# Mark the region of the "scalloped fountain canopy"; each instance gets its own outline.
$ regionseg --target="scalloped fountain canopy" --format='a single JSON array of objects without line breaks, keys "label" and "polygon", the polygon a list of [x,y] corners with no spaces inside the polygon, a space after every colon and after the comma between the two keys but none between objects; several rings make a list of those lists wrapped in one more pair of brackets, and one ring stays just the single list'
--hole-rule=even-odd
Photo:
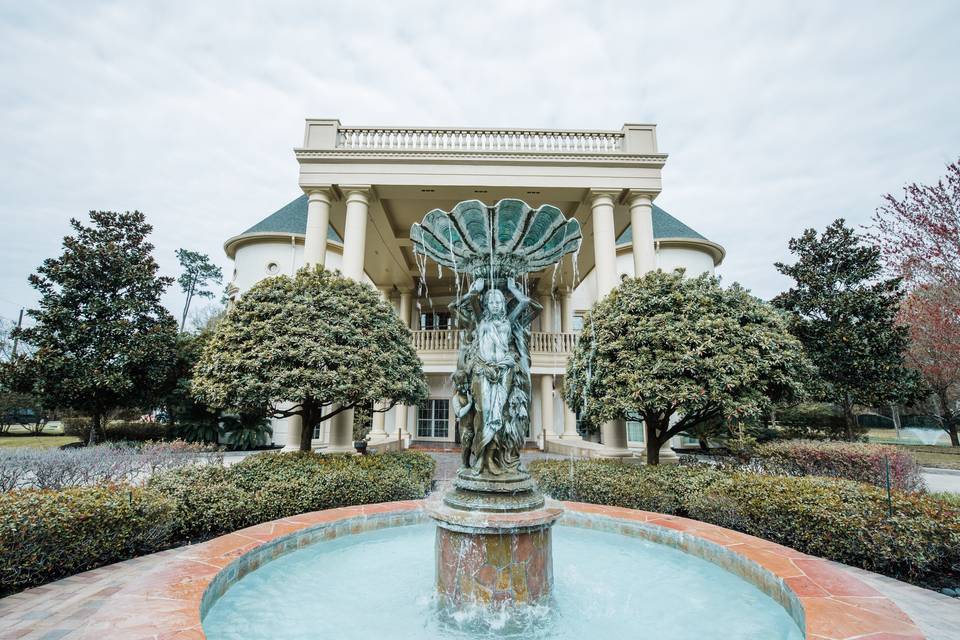
[{"label": "scalloped fountain canopy", "polygon": [[546,204],[534,209],[519,199],[504,199],[491,206],[477,200],[459,202],[450,212],[434,209],[425,215],[422,222],[412,226],[410,235],[415,252],[457,272],[490,279],[519,276],[523,274],[539,271],[558,262],[567,254],[574,253],[579,249],[582,237],[579,221],[573,219],[567,220],[562,211],[555,206]]}]

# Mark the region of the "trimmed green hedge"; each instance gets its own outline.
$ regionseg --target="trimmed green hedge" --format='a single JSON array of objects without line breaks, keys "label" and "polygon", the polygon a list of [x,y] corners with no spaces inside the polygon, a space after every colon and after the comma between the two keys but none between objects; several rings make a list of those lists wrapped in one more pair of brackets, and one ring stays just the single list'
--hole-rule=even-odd
[{"label": "trimmed green hedge", "polygon": [[114,486],[63,489],[58,491],[28,490],[0,493],[0,596],[97,567],[166,548],[172,540],[175,505],[173,501],[147,489]]},{"label": "trimmed green hedge", "polygon": [[229,468],[216,465],[178,468],[154,475],[143,489],[122,485],[74,488],[56,491],[29,489],[0,493],[0,596],[93,568],[189,542],[195,542],[269,520],[321,509],[423,497],[429,488],[435,461],[424,453],[406,452],[371,456],[325,456],[309,453],[271,453],[252,456]]},{"label": "trimmed green hedge", "polygon": [[306,512],[357,504],[366,504],[424,497],[432,477],[434,462],[428,455],[416,452],[370,456],[331,456],[297,452],[251,456],[230,467],[200,467],[179,469],[156,476],[148,482],[149,488],[174,499],[176,506],[177,539],[200,540],[262,522]]},{"label": "trimmed green hedge", "polygon": [[761,537],[809,553],[929,587],[955,586],[960,583],[960,507],[927,495],[895,492],[892,503],[893,516],[888,515],[886,492],[863,483],[825,477],[785,477],[742,472],[728,473],[699,466],[639,467],[607,462],[534,461],[529,469],[545,492],[556,498],[611,505],[685,516]]}]

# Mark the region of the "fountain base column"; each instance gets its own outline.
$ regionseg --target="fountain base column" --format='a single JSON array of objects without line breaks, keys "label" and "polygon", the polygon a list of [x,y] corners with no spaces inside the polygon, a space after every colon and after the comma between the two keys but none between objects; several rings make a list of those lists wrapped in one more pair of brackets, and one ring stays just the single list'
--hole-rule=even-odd
[{"label": "fountain base column", "polygon": [[430,509],[430,515],[437,522],[436,543],[436,583],[438,594],[448,605],[481,604],[495,605],[535,603],[547,597],[552,590],[553,580],[551,527],[562,514],[561,506],[548,503],[534,488],[528,474],[522,472],[513,477],[479,478],[462,469],[455,482],[455,489],[446,495],[442,503]]}]

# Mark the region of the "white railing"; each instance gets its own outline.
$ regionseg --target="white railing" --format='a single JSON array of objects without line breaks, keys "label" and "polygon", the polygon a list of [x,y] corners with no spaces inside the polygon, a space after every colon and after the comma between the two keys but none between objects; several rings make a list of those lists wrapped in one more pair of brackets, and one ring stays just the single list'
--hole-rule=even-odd
[{"label": "white railing", "polygon": [[447,151],[521,152],[619,153],[624,150],[624,133],[617,131],[565,131],[541,130],[396,128],[356,127],[352,128],[340,128],[337,135],[337,148],[363,150],[414,150]]},{"label": "white railing", "polygon": [[[421,330],[412,332],[412,340],[414,348],[418,351],[455,351],[459,349],[460,343],[460,330]],[[532,332],[529,346],[532,353],[572,354],[576,341],[577,334],[571,333],[560,333]]]}]

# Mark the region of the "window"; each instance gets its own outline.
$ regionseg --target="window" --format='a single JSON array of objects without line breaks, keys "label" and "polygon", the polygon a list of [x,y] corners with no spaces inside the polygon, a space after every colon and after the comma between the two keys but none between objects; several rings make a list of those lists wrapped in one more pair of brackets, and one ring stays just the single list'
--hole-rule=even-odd
[{"label": "window", "polygon": [[451,314],[448,312],[432,312],[430,313],[421,313],[420,318],[420,325],[422,330],[445,330],[451,328]]},{"label": "window", "polygon": [[578,333],[582,332],[584,323],[584,316],[581,314],[575,314],[572,319],[572,329],[574,333]]},{"label": "window", "polygon": [[635,421],[631,420],[626,422],[627,430],[627,437],[628,441],[637,442],[644,442],[644,423],[641,421]]},{"label": "window", "polygon": [[275,262],[271,262],[267,264],[266,269],[267,273],[271,275],[276,275],[279,271],[279,265]]},{"label": "window", "polygon": [[447,438],[449,432],[448,415],[450,402],[446,399],[430,399],[418,406],[417,417],[417,437],[432,438]]}]

